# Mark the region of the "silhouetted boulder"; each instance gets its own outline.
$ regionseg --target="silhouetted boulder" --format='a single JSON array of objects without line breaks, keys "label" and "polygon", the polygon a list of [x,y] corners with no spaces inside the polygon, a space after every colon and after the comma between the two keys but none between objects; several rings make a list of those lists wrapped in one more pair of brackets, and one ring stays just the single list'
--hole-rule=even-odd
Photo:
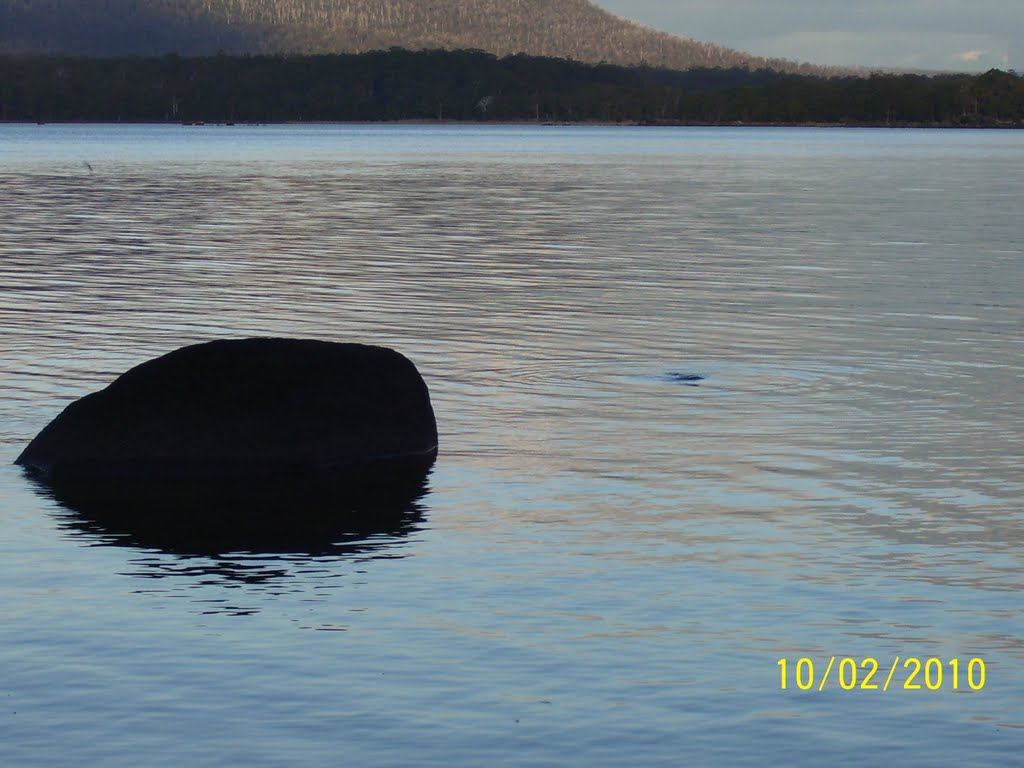
[{"label": "silhouetted boulder", "polygon": [[279,532],[282,526],[333,529],[341,519],[348,529],[371,532],[387,520],[403,516],[410,505],[426,492],[425,480],[437,454],[437,428],[426,385],[413,364],[399,353],[382,347],[307,340],[258,338],[217,341],[185,347],[130,369],[106,388],[73,402],[36,437],[16,460],[68,507],[112,527],[150,525],[206,529],[219,535],[237,530]]},{"label": "silhouetted boulder", "polygon": [[380,347],[306,340],[260,338],[211,342],[185,347],[131,369],[104,389],[73,402],[34,439],[15,462],[48,477],[146,474],[212,476],[224,474],[335,468],[354,463],[432,458],[437,454],[437,429],[427,387],[413,364],[398,352]]}]

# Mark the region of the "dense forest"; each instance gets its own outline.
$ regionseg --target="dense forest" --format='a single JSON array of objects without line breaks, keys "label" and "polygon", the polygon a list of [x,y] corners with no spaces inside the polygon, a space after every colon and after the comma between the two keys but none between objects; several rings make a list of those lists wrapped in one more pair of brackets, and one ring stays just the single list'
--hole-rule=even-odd
[{"label": "dense forest", "polygon": [[1024,127],[1024,77],[996,70],[980,75],[876,75],[869,77],[822,78],[743,69],[697,69],[684,72],[651,68],[585,64],[567,60],[518,55],[501,58],[481,51],[408,51],[398,49],[357,55],[165,57],[143,58],[0,57],[0,119],[10,121],[112,121],[237,122],[443,120],[575,122],[601,121],[652,124],[791,124],[967,126]]},{"label": "dense forest", "polygon": [[643,64],[664,68],[725,67],[769,68],[803,73],[826,74],[831,70],[782,60],[761,58],[648,28],[604,11],[586,0],[0,0],[0,53],[24,55],[159,56],[171,53],[182,55],[307,53],[312,54],[356,53],[400,47],[408,50],[451,49],[480,49],[502,56],[518,53],[565,58],[594,63]]}]

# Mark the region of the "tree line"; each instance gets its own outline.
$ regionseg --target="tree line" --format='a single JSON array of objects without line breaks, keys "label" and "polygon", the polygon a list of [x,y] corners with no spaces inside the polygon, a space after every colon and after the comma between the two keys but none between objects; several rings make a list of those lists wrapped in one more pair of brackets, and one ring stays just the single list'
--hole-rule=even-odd
[{"label": "tree line", "polygon": [[625,122],[647,124],[785,124],[971,126],[1024,127],[1024,77],[995,69],[984,74],[935,76],[879,74],[868,77],[824,77],[795,75],[766,70],[704,68],[686,71],[582,63],[569,60],[517,55],[502,58],[480,51],[412,51],[396,49],[343,55],[78,58],[72,57],[0,57],[0,120],[48,122],[247,122],[436,120],[579,122]]}]

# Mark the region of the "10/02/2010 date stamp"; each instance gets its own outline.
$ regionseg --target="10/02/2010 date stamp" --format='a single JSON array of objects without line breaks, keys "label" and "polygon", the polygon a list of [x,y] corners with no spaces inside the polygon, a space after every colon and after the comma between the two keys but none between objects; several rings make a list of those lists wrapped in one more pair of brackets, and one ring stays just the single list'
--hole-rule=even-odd
[{"label": "10/02/2010 date stamp", "polygon": [[779,659],[777,664],[780,669],[781,689],[786,690],[793,686],[802,691],[814,690],[824,691],[827,686],[837,686],[843,690],[878,690],[887,691],[891,688],[938,691],[944,689],[981,691],[986,683],[986,664],[980,657],[962,661],[956,658],[944,660],[935,657],[924,659],[895,657],[888,669],[884,669],[875,658],[867,657],[859,660],[849,657],[832,657],[824,664],[816,665],[812,659],[803,657],[794,661],[786,658]]}]

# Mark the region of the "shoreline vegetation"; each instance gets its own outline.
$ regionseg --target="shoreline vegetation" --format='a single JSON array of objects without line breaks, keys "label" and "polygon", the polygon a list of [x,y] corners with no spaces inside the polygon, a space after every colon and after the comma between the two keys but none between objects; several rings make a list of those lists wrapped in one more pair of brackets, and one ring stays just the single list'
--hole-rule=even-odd
[{"label": "shoreline vegetation", "polygon": [[682,71],[579,62],[518,54],[501,58],[479,50],[421,51],[395,49],[358,54],[306,55],[114,57],[0,56],[0,122],[102,122],[222,124],[377,122],[599,124],[706,126],[791,126],[1024,128],[1024,76],[993,69],[983,74],[874,74],[869,76],[822,77],[743,69],[697,69]]}]

